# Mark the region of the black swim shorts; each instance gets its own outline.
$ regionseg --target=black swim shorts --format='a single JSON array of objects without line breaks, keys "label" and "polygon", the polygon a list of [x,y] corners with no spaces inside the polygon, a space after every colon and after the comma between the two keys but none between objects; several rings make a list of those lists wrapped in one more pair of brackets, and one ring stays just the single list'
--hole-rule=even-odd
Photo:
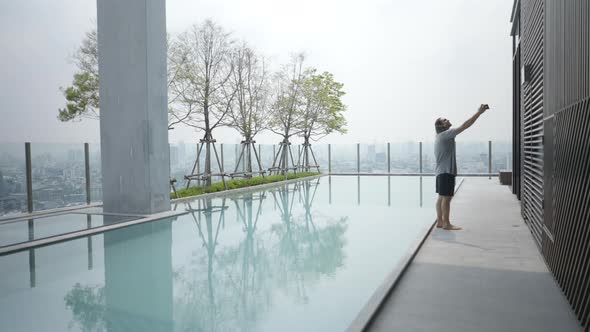
[{"label": "black swim shorts", "polygon": [[446,173],[442,173],[444,174],[437,175],[436,178],[436,193],[443,196],[452,196],[454,195],[455,185],[455,175]]}]

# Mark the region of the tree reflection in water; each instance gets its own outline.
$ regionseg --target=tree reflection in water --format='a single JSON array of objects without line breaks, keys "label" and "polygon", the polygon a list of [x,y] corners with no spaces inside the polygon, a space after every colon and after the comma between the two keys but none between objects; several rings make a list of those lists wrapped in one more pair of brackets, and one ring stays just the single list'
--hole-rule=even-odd
[{"label": "tree reflection in water", "polygon": [[105,316],[106,304],[104,287],[100,286],[83,286],[77,282],[73,289],[67,293],[65,297],[66,307],[71,310],[75,321],[68,324],[70,329],[74,326],[74,322],[78,324],[82,331],[86,332],[97,331],[104,331],[106,326],[105,323]]},{"label": "tree reflection in water", "polygon": [[[297,300],[301,302],[307,302],[306,286],[317,280],[323,275],[331,275],[343,264],[344,260],[343,248],[345,244],[343,236],[346,230],[346,217],[335,220],[330,220],[321,227],[316,226],[313,219],[312,207],[319,181],[314,183],[308,181],[296,184],[291,190],[288,186],[284,186],[273,192],[273,196],[277,199],[282,223],[272,225],[272,232],[279,238],[279,245],[278,250],[273,250],[275,257],[273,261],[277,270],[277,280],[280,287],[295,295]],[[303,215],[293,215],[293,208],[296,197],[304,208]]]},{"label": "tree reflection in water", "polygon": [[[313,203],[320,179],[278,187],[271,190],[245,194],[235,199],[203,199],[187,204],[187,210],[196,228],[196,233],[205,251],[198,247],[193,251],[191,262],[174,272],[174,305],[173,310],[174,330],[185,331],[219,331],[254,330],[256,325],[271,308],[274,297],[281,293],[296,303],[306,303],[308,299],[307,290],[324,276],[334,275],[344,263],[344,237],[347,227],[347,217],[331,218],[313,210]],[[72,310],[75,320],[84,331],[102,330],[106,325],[100,321],[104,316],[104,292],[99,288],[77,286],[66,295],[67,307]],[[243,238],[232,243],[230,234],[223,242],[226,212],[229,208],[234,208],[243,233]],[[266,223],[271,222],[267,217],[274,212],[269,204],[274,204],[278,209],[280,219],[265,227],[260,227],[259,220],[264,211]]]}]

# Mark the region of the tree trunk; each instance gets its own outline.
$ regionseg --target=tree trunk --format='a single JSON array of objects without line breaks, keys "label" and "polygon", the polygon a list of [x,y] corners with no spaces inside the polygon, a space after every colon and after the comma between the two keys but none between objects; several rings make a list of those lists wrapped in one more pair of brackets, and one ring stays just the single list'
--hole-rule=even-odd
[{"label": "tree trunk", "polygon": [[205,186],[210,186],[212,182],[211,175],[211,148],[210,143],[212,136],[210,132],[208,132],[205,137],[206,141],[206,145],[205,166],[205,170],[204,170],[206,178],[205,182]]},{"label": "tree trunk", "polygon": [[285,138],[283,141],[282,159],[281,166],[281,174],[286,175],[288,172],[288,161],[289,151],[288,138]]},{"label": "tree trunk", "polygon": [[310,172],[309,155],[309,148],[310,150],[309,139],[310,139],[308,135],[305,135],[304,138],[304,168],[306,172]]},{"label": "tree trunk", "polygon": [[[247,172],[250,173],[252,172],[252,148],[253,148],[252,144],[248,144],[247,165]],[[252,175],[248,176],[251,177],[251,176]]]}]

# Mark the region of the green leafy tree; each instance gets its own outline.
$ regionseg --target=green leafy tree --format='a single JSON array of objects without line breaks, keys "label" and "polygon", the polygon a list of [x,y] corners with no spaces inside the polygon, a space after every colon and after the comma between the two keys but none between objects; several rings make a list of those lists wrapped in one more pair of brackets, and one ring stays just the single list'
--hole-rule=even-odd
[{"label": "green leafy tree", "polygon": [[59,109],[58,117],[60,121],[67,121],[84,118],[99,119],[99,86],[98,63],[97,35],[96,30],[92,30],[86,33],[81,45],[75,53],[73,59],[79,71],[74,74],[74,78],[71,86],[60,89],[67,100],[65,108]]},{"label": "green leafy tree", "polygon": [[[99,119],[99,80],[97,34],[96,30],[92,30],[87,32],[80,46],[72,57],[78,70],[74,75],[72,85],[66,88],[60,88],[66,100],[66,106],[58,110],[58,119],[63,122],[80,120],[84,118]],[[190,117],[193,110],[184,108],[178,103],[180,90],[177,87],[177,82],[186,57],[176,40],[170,42],[168,37],[167,67],[168,69],[167,77],[168,95],[168,128],[172,129],[174,125],[182,123]]]},{"label": "green leafy tree", "polygon": [[329,134],[336,132],[343,134],[346,133],[346,120],[343,114],[347,108],[341,99],[344,95],[343,84],[335,81],[332,74],[327,71],[317,75],[315,69],[310,69],[302,84],[302,92],[304,103],[300,125],[300,133],[304,140],[303,159],[303,164],[306,171],[309,171],[310,165],[309,153],[312,153],[310,147],[310,140],[317,141]]}]

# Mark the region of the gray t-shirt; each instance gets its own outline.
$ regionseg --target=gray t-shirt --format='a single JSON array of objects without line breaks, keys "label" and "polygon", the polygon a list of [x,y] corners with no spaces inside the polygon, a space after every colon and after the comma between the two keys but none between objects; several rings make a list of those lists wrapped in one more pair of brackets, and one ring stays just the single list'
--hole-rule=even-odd
[{"label": "gray t-shirt", "polygon": [[451,128],[436,135],[434,146],[434,150],[436,162],[435,174],[437,175],[446,173],[455,175],[457,174],[456,155],[455,138],[458,133],[456,128]]}]

